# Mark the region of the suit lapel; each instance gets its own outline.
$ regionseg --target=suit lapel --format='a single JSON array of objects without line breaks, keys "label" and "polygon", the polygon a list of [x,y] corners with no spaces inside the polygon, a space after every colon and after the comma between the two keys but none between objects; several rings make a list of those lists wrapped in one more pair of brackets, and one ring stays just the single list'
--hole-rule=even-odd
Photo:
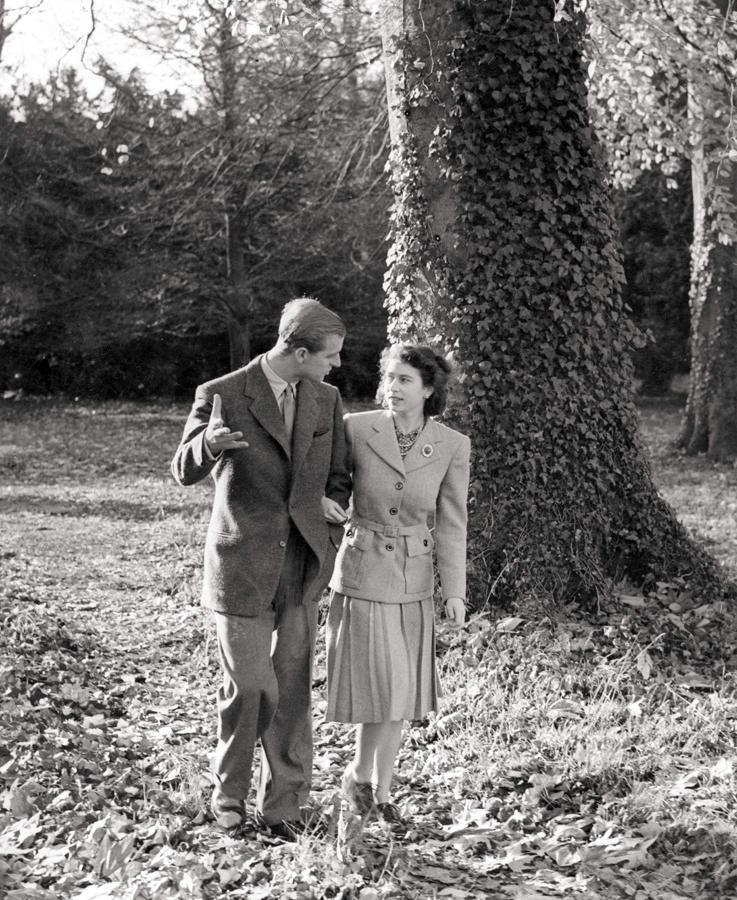
[{"label": "suit lapel", "polygon": [[315,388],[308,379],[302,379],[298,384],[296,411],[292,436],[292,451],[293,473],[298,473],[311,444],[318,416],[318,406]]},{"label": "suit lapel", "polygon": [[404,462],[406,473],[417,470],[437,461],[441,453],[443,436],[441,430],[432,419],[430,418],[405,457]]},{"label": "suit lapel", "polygon": [[246,383],[244,389],[245,396],[250,400],[249,407],[251,412],[268,434],[272,436],[280,445],[289,458],[290,452],[284,426],[274,394],[261,368],[259,355],[246,368]]},{"label": "suit lapel", "polygon": [[405,466],[402,460],[396,436],[392,417],[390,413],[386,413],[372,426],[375,433],[367,439],[367,445],[385,462],[402,475],[405,475]]}]

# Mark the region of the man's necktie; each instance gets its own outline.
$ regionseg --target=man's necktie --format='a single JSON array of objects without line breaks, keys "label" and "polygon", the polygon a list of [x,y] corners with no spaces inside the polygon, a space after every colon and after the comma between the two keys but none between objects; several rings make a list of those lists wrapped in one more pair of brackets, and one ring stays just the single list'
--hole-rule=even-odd
[{"label": "man's necktie", "polygon": [[288,382],[281,397],[281,411],[287,436],[288,442],[291,446],[292,433],[296,406],[296,400],[294,392],[294,387]]}]

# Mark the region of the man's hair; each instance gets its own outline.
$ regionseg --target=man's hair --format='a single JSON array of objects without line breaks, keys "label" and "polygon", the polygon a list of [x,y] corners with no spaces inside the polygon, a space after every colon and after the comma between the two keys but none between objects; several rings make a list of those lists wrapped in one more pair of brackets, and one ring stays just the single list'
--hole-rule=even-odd
[{"label": "man's hair", "polygon": [[300,297],[290,301],[284,306],[279,324],[279,340],[292,350],[302,347],[313,353],[322,350],[329,335],[346,336],[346,327],[339,316],[324,306],[316,298]]},{"label": "man's hair", "polygon": [[376,396],[377,401],[384,406],[384,394],[383,377],[391,361],[397,360],[413,367],[420,373],[423,386],[433,388],[433,393],[424,401],[423,412],[425,416],[438,416],[445,410],[452,367],[449,361],[443,356],[435,352],[430,346],[408,343],[392,344],[381,353],[379,367],[382,378]]}]

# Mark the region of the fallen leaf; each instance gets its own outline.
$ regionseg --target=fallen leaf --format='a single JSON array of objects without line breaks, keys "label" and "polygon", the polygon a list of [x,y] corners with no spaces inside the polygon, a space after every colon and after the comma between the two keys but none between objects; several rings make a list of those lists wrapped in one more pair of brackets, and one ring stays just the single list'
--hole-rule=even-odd
[{"label": "fallen leaf", "polygon": [[446,884],[451,884],[457,880],[457,875],[446,868],[442,868],[437,866],[421,866],[412,868],[412,874],[418,876],[426,881],[434,881]]},{"label": "fallen leaf", "polygon": [[581,704],[575,701],[564,699],[560,699],[553,703],[548,709],[546,715],[555,721],[559,718],[563,718],[578,719],[584,717],[584,710]]},{"label": "fallen leaf", "polygon": [[495,628],[497,632],[506,633],[510,633],[514,631],[524,622],[523,618],[515,616],[510,616],[497,621],[495,624]]},{"label": "fallen leaf", "polygon": [[37,781],[31,780],[19,785],[19,779],[16,779],[11,785],[4,798],[4,807],[17,819],[29,817],[37,811],[36,798],[44,789]]},{"label": "fallen leaf", "polygon": [[95,885],[91,885],[85,888],[80,892],[73,895],[71,900],[106,900],[106,898],[119,897],[119,890],[123,883],[119,881],[113,881],[105,884]]},{"label": "fallen leaf", "polygon": [[649,679],[651,676],[654,668],[652,659],[648,651],[643,649],[638,654],[636,660],[637,669],[645,679]]},{"label": "fallen leaf", "polygon": [[639,608],[646,607],[647,603],[643,595],[637,595],[619,594],[615,596],[623,603],[632,607]]},{"label": "fallen leaf", "polygon": [[711,776],[715,779],[728,779],[732,777],[734,773],[735,765],[734,759],[730,759],[722,757],[715,764],[711,766],[710,771]]}]

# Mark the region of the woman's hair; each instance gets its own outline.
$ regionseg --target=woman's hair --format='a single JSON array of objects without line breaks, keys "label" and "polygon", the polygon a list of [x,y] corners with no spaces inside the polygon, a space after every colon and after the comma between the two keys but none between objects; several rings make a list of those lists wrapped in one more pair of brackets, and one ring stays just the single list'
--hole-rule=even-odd
[{"label": "woman's hair", "polygon": [[402,362],[413,367],[420,373],[423,385],[433,389],[433,393],[425,400],[423,410],[424,416],[435,416],[441,414],[446,406],[450,375],[453,368],[446,358],[435,352],[430,346],[410,343],[399,343],[387,347],[381,354],[379,367],[382,378],[376,396],[377,401],[383,404],[384,396],[383,377],[390,361],[394,360]]},{"label": "woman's hair", "polygon": [[313,353],[324,349],[326,338],[331,335],[345,337],[346,329],[340,317],[313,298],[301,297],[288,302],[283,309],[278,331],[280,341],[287,347],[292,350],[302,347]]}]

